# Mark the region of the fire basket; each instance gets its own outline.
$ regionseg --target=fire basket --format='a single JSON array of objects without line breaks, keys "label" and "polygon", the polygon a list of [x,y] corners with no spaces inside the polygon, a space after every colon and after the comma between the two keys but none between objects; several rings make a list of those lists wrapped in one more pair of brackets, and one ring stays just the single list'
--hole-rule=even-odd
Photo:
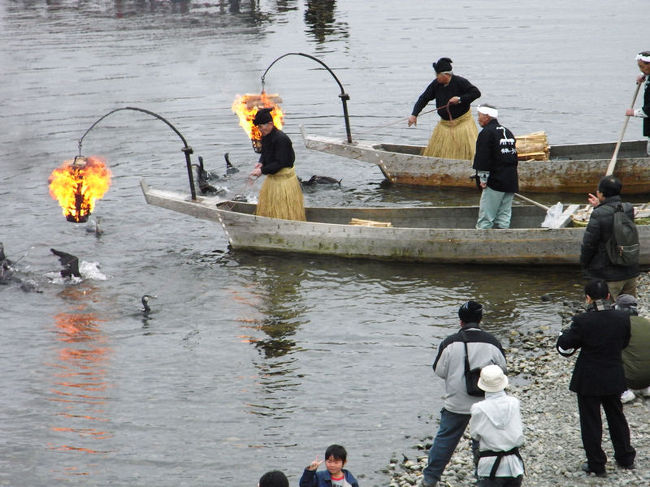
[{"label": "fire basket", "polygon": [[67,221],[78,223],[85,223],[94,209],[96,200],[102,198],[110,186],[111,178],[111,173],[104,161],[97,157],[86,157],[79,155],[71,161],[66,161],[58,168],[52,172],[48,181],[51,196],[59,202]]}]

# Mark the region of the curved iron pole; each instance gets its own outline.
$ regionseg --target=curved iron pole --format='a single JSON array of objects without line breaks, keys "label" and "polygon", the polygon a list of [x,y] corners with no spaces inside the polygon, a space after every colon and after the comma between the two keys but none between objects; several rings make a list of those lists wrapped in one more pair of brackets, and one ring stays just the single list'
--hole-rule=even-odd
[{"label": "curved iron pole", "polygon": [[188,145],[186,140],[183,136],[168,120],[157,114],[148,110],[135,107],[122,107],[111,111],[101,117],[90,126],[79,140],[78,142],[79,156],[81,156],[82,144],[84,138],[97,124],[110,115],[116,112],[124,110],[132,110],[148,114],[162,121],[170,127],[180,138],[185,146],[181,149],[185,155],[192,200],[196,200],[196,192],[195,188],[190,155],[193,153],[193,149]]},{"label": "curved iron pole", "polygon": [[262,91],[264,91],[265,76],[273,65],[282,58],[292,55],[294,55],[306,57],[315,61],[322,65],[333,77],[339,86],[341,91],[339,95],[342,101],[344,118],[348,143],[352,143],[352,142],[349,118],[347,106],[347,102],[350,98],[348,94],[346,93],[342,84],[332,70],[321,60],[313,56],[303,53],[299,53],[289,52],[275,59],[267,68],[261,78],[262,84]]}]

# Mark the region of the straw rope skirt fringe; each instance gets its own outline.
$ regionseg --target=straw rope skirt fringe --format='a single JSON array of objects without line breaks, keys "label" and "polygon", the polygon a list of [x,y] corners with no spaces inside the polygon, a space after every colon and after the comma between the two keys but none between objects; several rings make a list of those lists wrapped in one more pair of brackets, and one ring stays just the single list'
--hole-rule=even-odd
[{"label": "straw rope skirt fringe", "polygon": [[293,167],[289,168],[283,168],[276,173],[267,175],[263,183],[259,194],[256,215],[280,219],[306,221],[304,206],[304,202],[302,190]]},{"label": "straw rope skirt fringe", "polygon": [[448,159],[473,160],[475,152],[478,130],[470,109],[464,114],[456,119],[448,121],[441,119],[436,126],[432,134],[427,147],[423,150],[422,155],[431,157],[435,157]]}]

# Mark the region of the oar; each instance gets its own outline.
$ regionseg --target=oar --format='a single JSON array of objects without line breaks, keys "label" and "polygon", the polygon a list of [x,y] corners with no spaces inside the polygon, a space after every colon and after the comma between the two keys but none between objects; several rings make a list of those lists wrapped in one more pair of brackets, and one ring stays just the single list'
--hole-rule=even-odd
[{"label": "oar", "polygon": [[532,204],[541,208],[547,211],[549,210],[549,207],[522,195],[518,193],[514,193],[514,196],[522,200]]},{"label": "oar", "polygon": [[579,209],[579,205],[568,205],[559,217],[552,215],[550,207],[524,196],[518,193],[514,193],[514,196],[522,200],[546,210],[548,218],[550,222],[550,228],[561,228],[567,226],[571,220],[571,216]]},{"label": "oar", "polygon": [[[626,115],[624,124],[613,155],[611,160],[608,166],[605,176],[613,174],[616,165],[618,153],[629,121],[630,116]],[[637,86],[631,104],[631,108],[633,108],[638,94],[640,89],[641,83],[637,83]]]}]

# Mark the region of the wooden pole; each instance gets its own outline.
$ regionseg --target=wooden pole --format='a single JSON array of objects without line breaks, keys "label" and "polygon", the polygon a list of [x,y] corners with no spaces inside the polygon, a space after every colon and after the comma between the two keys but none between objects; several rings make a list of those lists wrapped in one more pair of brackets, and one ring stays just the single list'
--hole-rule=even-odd
[{"label": "wooden pole", "polygon": [[532,204],[541,208],[548,211],[549,207],[522,195],[518,193],[514,193],[514,196],[522,200]]},{"label": "wooden pole", "polygon": [[[618,153],[629,121],[630,116],[626,115],[624,124],[612,158],[608,166],[605,176],[608,176],[613,174],[616,165]],[[637,86],[631,104],[631,108],[633,108],[638,94],[640,89],[641,83],[637,83]]]}]

